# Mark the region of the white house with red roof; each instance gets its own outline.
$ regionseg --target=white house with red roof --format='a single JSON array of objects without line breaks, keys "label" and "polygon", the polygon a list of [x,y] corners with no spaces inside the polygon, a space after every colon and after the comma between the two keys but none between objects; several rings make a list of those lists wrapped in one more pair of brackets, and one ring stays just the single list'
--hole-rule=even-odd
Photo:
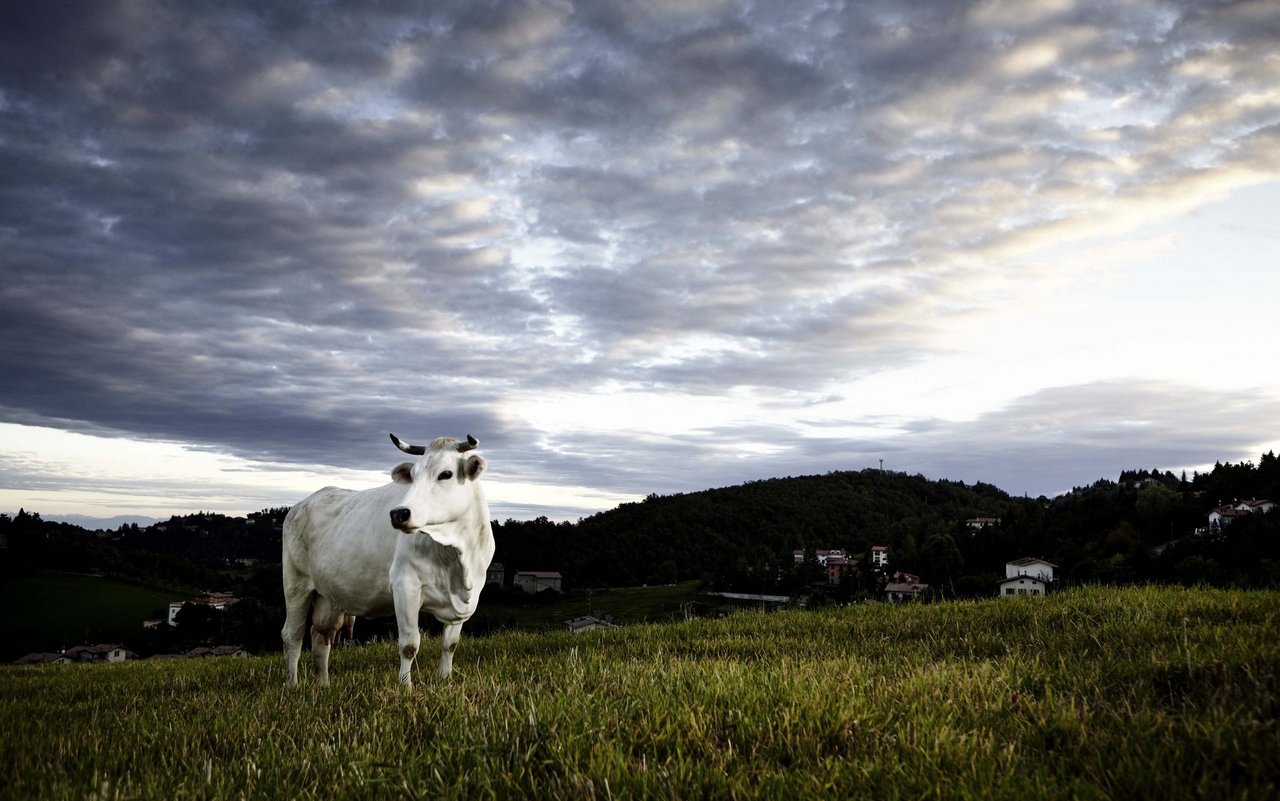
[{"label": "white house with red roof", "polygon": [[1277,504],[1270,500],[1251,499],[1220,505],[1208,514],[1208,528],[1220,530],[1238,519],[1243,518],[1255,513],[1263,514],[1268,513],[1275,509]]}]

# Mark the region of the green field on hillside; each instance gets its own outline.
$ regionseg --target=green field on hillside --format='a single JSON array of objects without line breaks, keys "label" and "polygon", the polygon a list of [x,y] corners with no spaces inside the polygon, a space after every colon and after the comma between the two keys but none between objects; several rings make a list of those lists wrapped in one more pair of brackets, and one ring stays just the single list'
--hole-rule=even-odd
[{"label": "green field on hillside", "polygon": [[0,797],[8,799],[161,798],[650,798],[1276,799],[1280,764],[1280,592],[1093,587],[1037,598],[763,613],[584,633],[512,633],[462,640],[450,680],[434,679],[433,644],[426,641],[411,692],[395,685],[397,654],[389,642],[334,650],[330,687],[283,688],[281,658],[0,668]]},{"label": "green field on hillside", "polygon": [[151,618],[157,609],[167,609],[169,603],[179,597],[169,591],[106,578],[81,575],[38,575],[27,577],[7,579],[0,583],[0,604],[3,608],[21,610],[21,617],[14,622],[21,630],[59,638],[68,646],[83,643],[87,631],[111,628],[141,630],[143,620]]},{"label": "green field on hillside", "polygon": [[492,600],[486,597],[481,603],[478,615],[485,616],[499,624],[514,622],[516,628],[537,631],[565,629],[567,620],[596,612],[613,617],[620,624],[668,621],[682,617],[682,605],[695,602],[708,603],[707,597],[698,595],[698,582],[691,581],[664,586],[577,590],[548,601],[529,601],[513,602],[514,593]]}]

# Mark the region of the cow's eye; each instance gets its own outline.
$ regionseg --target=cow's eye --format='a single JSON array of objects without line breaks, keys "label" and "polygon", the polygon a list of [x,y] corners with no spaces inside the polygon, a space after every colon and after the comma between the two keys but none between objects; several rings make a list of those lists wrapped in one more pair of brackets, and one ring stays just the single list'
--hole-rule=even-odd
[{"label": "cow's eye", "polygon": [[438,475],[438,480],[443,481],[451,479],[453,476],[453,472],[450,470],[445,470]]}]

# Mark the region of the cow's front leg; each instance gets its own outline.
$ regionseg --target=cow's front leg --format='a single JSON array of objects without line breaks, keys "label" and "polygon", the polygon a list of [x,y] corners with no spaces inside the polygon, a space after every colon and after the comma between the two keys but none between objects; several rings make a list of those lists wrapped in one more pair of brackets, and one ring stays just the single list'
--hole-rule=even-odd
[{"label": "cow's front leg", "polygon": [[445,624],[441,646],[441,655],[438,672],[440,678],[446,678],[451,674],[454,651],[460,639],[463,622]]},{"label": "cow's front leg", "polygon": [[421,606],[421,584],[411,581],[400,581],[393,585],[393,595],[398,627],[398,641],[400,653],[399,683],[407,688],[412,687],[411,672],[421,641],[421,634],[418,625],[418,617]]}]

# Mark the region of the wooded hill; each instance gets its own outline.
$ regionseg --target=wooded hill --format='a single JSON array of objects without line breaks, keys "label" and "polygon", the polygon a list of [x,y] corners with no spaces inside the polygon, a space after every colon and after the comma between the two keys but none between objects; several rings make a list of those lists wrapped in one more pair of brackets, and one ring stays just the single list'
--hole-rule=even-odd
[{"label": "wooded hill", "polygon": [[[945,595],[991,595],[1009,560],[1034,555],[1058,564],[1065,583],[1157,581],[1198,582],[1240,586],[1280,586],[1280,514],[1251,516],[1209,536],[1196,536],[1213,508],[1238,498],[1280,498],[1280,459],[1268,452],[1257,463],[1219,464],[1209,473],[1178,477],[1169,472],[1134,470],[1053,499],[1012,497],[995,487],[875,470],[765,480],[732,487],[672,496],[655,496],[571,523],[507,521],[497,528],[498,558],[510,569],[558,570],[577,586],[617,586],[693,579],[756,590],[794,590],[803,577],[771,574],[770,566],[789,564],[793,550],[840,549],[857,556],[873,545],[889,545],[891,567],[917,574]],[[1000,523],[975,530],[965,522],[978,517],[998,518]]]},{"label": "wooded hill", "polygon": [[[1008,560],[1033,555],[1056,563],[1062,583],[1197,582],[1245,587],[1280,586],[1280,513],[1249,515],[1218,531],[1198,535],[1213,508],[1238,498],[1280,499],[1280,459],[1268,452],[1255,463],[1219,464],[1209,473],[1188,477],[1137,469],[1053,499],[1012,497],[995,487],[875,470],[765,480],[674,496],[654,496],[570,523],[537,520],[495,522],[498,561],[506,566],[508,583],[516,570],[557,570],[565,576],[565,589],[666,583],[695,579],[717,588],[807,593],[816,577],[794,569],[794,550],[839,549],[856,556],[876,544],[890,547],[890,567],[917,574],[943,597],[992,595]],[[1,575],[25,575],[46,570],[95,572],[175,589],[230,591],[272,607],[279,603],[280,524],[287,509],[268,509],[244,519],[204,513],[175,518],[154,526],[95,532],[40,519],[38,514],[0,515]],[[832,598],[846,601],[870,589],[864,584],[845,588]],[[999,523],[974,530],[966,520],[998,517]]]}]

